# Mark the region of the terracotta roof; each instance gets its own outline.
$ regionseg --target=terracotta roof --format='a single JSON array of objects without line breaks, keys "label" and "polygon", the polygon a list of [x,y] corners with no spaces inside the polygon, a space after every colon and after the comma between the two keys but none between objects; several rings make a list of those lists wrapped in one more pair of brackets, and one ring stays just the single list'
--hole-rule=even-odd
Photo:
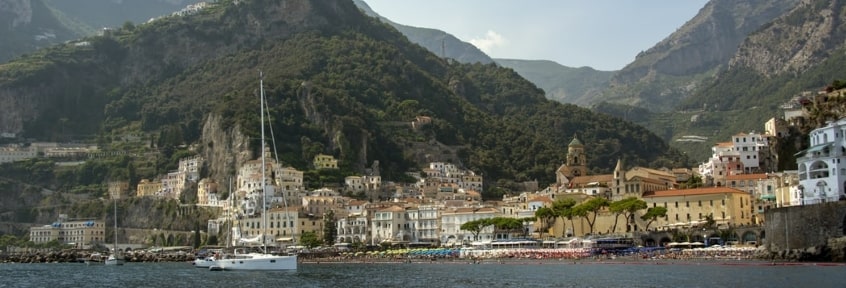
[{"label": "terracotta roof", "polygon": [[545,196],[538,196],[529,200],[529,202],[538,202],[551,203],[553,202],[549,197]]},{"label": "terracotta roof", "polygon": [[732,147],[734,146],[732,142],[719,142],[714,146],[721,147]]},{"label": "terracotta roof", "polygon": [[745,174],[727,175],[726,178],[728,180],[749,180],[768,179],[767,174],[763,173],[759,173],[757,174]]},{"label": "terracotta roof", "polygon": [[359,200],[353,200],[348,203],[348,206],[357,206],[364,205],[368,203],[367,201]]},{"label": "terracotta roof", "polygon": [[392,206],[390,207],[378,210],[378,212],[401,212],[405,211],[405,209],[401,207],[397,206]]},{"label": "terracotta roof", "polygon": [[740,133],[733,135],[735,136],[746,136],[749,134],[742,132]]},{"label": "terracotta roof", "polygon": [[705,187],[707,188],[684,189],[664,190],[644,193],[643,198],[666,197],[680,196],[687,195],[704,195],[713,194],[736,193],[740,193],[746,195],[750,193],[736,189],[727,187]]},{"label": "terracotta roof", "polygon": [[465,208],[459,208],[449,211],[444,211],[443,214],[455,214],[478,213],[489,213],[493,212],[494,213],[498,212],[498,210],[494,208],[485,207],[481,208],[463,207]]},{"label": "terracotta roof", "polygon": [[578,176],[573,178],[571,182],[575,185],[579,185],[586,184],[593,182],[605,183],[613,181],[613,174],[604,174],[600,175],[580,176]]}]

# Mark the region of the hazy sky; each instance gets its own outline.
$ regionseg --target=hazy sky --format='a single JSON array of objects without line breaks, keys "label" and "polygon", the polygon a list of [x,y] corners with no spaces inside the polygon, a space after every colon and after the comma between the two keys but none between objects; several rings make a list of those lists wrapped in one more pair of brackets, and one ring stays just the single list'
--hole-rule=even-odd
[{"label": "hazy sky", "polygon": [[566,66],[574,67],[589,66],[599,70],[618,70],[632,61],[639,52],[648,49],[672,33],[697,14],[708,0],[476,0],[364,0],[375,12],[395,22],[405,25],[438,29],[449,33],[466,42],[472,43],[493,58],[536,59],[552,60]]}]

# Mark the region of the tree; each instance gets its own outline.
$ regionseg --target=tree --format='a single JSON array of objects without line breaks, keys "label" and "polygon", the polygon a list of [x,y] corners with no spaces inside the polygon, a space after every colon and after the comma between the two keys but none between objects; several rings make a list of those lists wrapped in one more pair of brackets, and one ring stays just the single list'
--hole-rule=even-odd
[{"label": "tree", "polygon": [[542,207],[535,211],[535,217],[541,221],[541,228],[539,232],[539,237],[543,239],[543,231],[549,229],[549,221],[554,219],[556,217],[555,213],[551,208],[547,207]]},{"label": "tree", "polygon": [[577,214],[585,218],[588,223],[589,227],[590,234],[592,235],[594,230],[595,221],[599,211],[603,208],[609,206],[609,201],[602,197],[596,197],[574,207],[577,212]]},{"label": "tree", "polygon": [[498,231],[503,231],[509,234],[515,231],[522,231],[523,225],[523,221],[520,219],[508,217],[496,217],[492,218],[488,221],[494,225],[495,233]]},{"label": "tree", "polygon": [[[626,217],[626,228],[627,226],[626,232],[630,232],[630,226],[632,219],[633,221],[633,216],[636,212],[647,208],[647,203],[643,200],[636,197],[630,197],[617,202],[622,202],[620,205],[623,213]],[[616,218],[615,223],[616,225]]]},{"label": "tree", "polygon": [[703,183],[702,178],[696,175],[692,175],[686,182],[682,183],[681,182],[680,188],[683,189],[687,189],[698,188],[703,186]]},{"label": "tree", "polygon": [[[572,213],[573,208],[577,204],[575,200],[571,198],[567,198],[561,199],[555,201],[552,206],[552,209],[557,217],[565,218],[570,220],[572,226]],[[566,222],[564,222],[562,235],[567,238],[566,231]]]},{"label": "tree", "polygon": [[197,249],[198,248],[200,247],[202,243],[201,239],[201,235],[199,230],[200,226],[198,221],[196,224],[195,222],[195,229],[193,235],[193,248]]},{"label": "tree", "polygon": [[486,227],[491,225],[490,219],[478,219],[463,223],[460,227],[461,230],[465,230],[471,232],[474,237],[474,241],[478,240],[478,236],[482,230]]},{"label": "tree", "polygon": [[336,236],[337,232],[336,229],[336,224],[333,210],[329,209],[325,214],[324,212],[323,221],[323,242],[327,245],[334,245]]},{"label": "tree", "polygon": [[322,243],[317,234],[312,231],[306,231],[301,234],[299,243],[308,248],[313,248],[321,245]]},{"label": "tree", "polygon": [[641,220],[648,221],[646,225],[645,230],[648,231],[650,225],[660,217],[666,217],[667,210],[668,209],[662,206],[658,206],[656,207],[648,208],[645,214],[641,216]]},{"label": "tree", "polygon": [[710,213],[704,217],[705,221],[705,228],[713,228],[716,226],[716,222],[712,213]]}]

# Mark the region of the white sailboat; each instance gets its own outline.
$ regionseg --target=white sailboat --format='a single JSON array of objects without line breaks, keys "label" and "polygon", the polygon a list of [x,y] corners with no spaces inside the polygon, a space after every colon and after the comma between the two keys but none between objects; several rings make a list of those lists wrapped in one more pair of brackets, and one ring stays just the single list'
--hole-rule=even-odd
[{"label": "white sailboat", "polygon": [[262,219],[262,227],[264,231],[260,238],[262,246],[262,252],[240,253],[237,249],[233,255],[229,255],[224,259],[215,260],[215,264],[208,268],[211,270],[297,270],[297,255],[275,255],[267,253],[266,240],[267,231],[266,186],[266,164],[265,149],[264,108],[265,93],[263,87],[263,75],[260,74],[260,82],[261,144],[261,167],[262,211],[261,215]]},{"label": "white sailboat", "polygon": [[121,255],[117,245],[118,230],[117,221],[118,214],[117,213],[117,204],[115,198],[114,203],[114,242],[113,251],[108,257],[105,261],[105,265],[124,265],[125,261],[123,255]]}]

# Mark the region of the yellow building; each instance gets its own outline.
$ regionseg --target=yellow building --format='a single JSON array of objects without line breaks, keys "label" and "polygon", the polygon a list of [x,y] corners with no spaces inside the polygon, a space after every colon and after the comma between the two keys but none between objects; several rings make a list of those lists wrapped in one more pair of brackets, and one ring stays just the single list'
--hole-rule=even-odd
[{"label": "yellow building", "polygon": [[47,225],[39,226],[30,228],[30,241],[37,244],[50,242],[55,240],[60,243],[74,246],[76,248],[85,249],[90,248],[92,244],[101,243],[105,243],[105,225],[103,220],[78,220],[68,221],[67,215],[62,214],[57,222]]},{"label": "yellow building", "polygon": [[[300,235],[296,233],[298,228],[297,225],[300,221],[298,214],[298,207],[280,208],[267,209],[267,220],[263,219],[261,216],[244,218],[237,223],[241,231],[241,239],[260,239],[260,235],[268,234],[265,238],[268,245],[275,242],[289,242]],[[267,229],[262,228],[263,223],[267,223]]]},{"label": "yellow building", "polygon": [[667,208],[667,217],[656,220],[650,227],[666,229],[695,227],[705,224],[705,217],[712,214],[717,226],[732,225],[745,225],[752,224],[751,205],[751,196],[743,191],[727,187],[707,187],[707,188],[664,190],[644,194],[643,198],[649,208],[661,206]]},{"label": "yellow building", "polygon": [[137,197],[155,196],[157,192],[161,190],[162,184],[160,181],[152,182],[146,179],[142,179],[137,186]]},{"label": "yellow building", "polygon": [[338,160],[336,160],[333,156],[329,155],[321,154],[319,154],[314,157],[313,164],[316,170],[317,169],[337,169],[338,167]]}]

